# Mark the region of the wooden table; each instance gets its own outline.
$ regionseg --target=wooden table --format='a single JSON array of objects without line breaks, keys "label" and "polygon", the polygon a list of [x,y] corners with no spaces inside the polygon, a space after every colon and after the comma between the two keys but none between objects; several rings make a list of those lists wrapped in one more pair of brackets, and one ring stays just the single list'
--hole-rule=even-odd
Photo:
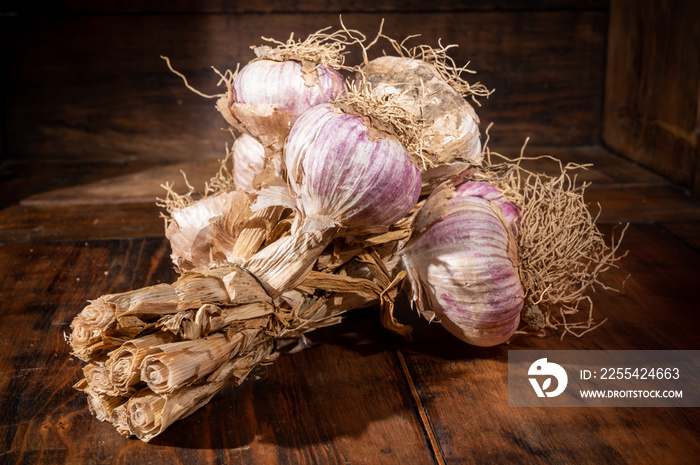
[{"label": "wooden table", "polygon": [[399,309],[398,318],[416,327],[414,342],[399,340],[382,328],[375,308],[352,311],[342,324],[310,333],[311,348],[285,356],[238,387],[228,386],[205,407],[175,425],[148,444],[119,436],[111,425],[97,421],[88,411],[84,395],[71,387],[80,377],[82,362],[70,356],[65,337],[71,320],[90,298],[176,279],[153,198],[161,193],[159,183],[178,178],[177,170],[184,167],[194,184],[208,178],[215,168],[211,163],[166,166],[139,171],[136,167],[76,170],[70,163],[41,168],[5,163],[0,173],[6,204],[0,212],[0,430],[0,463],[261,463],[696,463],[700,454],[700,410],[696,408],[512,408],[507,403],[507,354],[512,349],[700,349],[700,304],[694,294],[700,281],[700,203],[663,179],[598,147],[574,148],[529,148],[529,154],[548,152],[570,160],[596,163],[580,177],[595,184],[587,190],[587,200],[602,205],[601,228],[608,236],[616,223],[631,222],[622,247],[630,251],[618,268],[606,275],[606,283],[625,286],[621,293],[600,291],[593,294],[597,319],[609,318],[602,327],[582,337],[516,337],[510,344],[488,349],[471,347],[450,336],[440,326],[419,320],[408,308]]}]

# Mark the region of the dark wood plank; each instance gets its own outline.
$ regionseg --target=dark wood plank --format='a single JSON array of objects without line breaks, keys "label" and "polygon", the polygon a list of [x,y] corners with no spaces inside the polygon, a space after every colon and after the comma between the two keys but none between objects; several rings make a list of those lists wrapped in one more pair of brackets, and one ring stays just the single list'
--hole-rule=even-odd
[{"label": "dark wood plank", "polygon": [[539,0],[535,1],[519,0],[505,0],[476,2],[467,0],[438,0],[428,4],[419,0],[378,2],[369,0],[360,0],[350,3],[333,0],[306,0],[291,2],[280,0],[271,0],[260,2],[209,0],[197,2],[152,0],[146,1],[113,1],[93,2],[82,0],[74,0],[54,1],[51,5],[42,7],[26,0],[22,2],[10,2],[11,7],[6,7],[7,11],[31,12],[37,14],[72,14],[155,13],[273,13],[309,13],[322,12],[331,13],[437,11],[462,11],[542,9],[549,10],[575,10],[604,9],[608,7],[608,0]]},{"label": "dark wood plank", "polygon": [[[286,39],[293,30],[300,37],[324,27],[340,25],[336,14],[313,14],[297,15],[126,15],[11,17],[3,18],[9,46],[4,96],[6,102],[8,158],[40,161],[51,158],[64,160],[157,163],[171,163],[194,159],[214,160],[222,156],[229,135],[221,132],[224,122],[213,108],[213,102],[189,92],[178,77],[169,72],[159,55],[169,55],[174,66],[188,76],[193,86],[210,94],[221,90],[211,66],[224,70],[254,58],[249,46],[261,43],[261,36]],[[492,132],[493,142],[518,144],[530,135],[533,143],[574,145],[595,143],[599,138],[607,11],[516,11],[386,14],[385,33],[398,38],[421,32],[423,44],[459,44],[452,55],[459,65],[470,61],[478,80],[497,91],[479,109],[484,129],[489,122],[497,123]],[[342,16],[348,27],[359,29],[371,36],[378,28],[381,18],[371,14],[349,14]],[[355,49],[354,62],[360,59]]]},{"label": "dark wood plank", "polygon": [[591,211],[597,213],[600,204],[600,215],[598,219],[599,223],[618,223],[684,220],[691,221],[700,219],[700,200],[689,195],[687,190],[669,184],[667,185],[635,186],[607,186],[603,185],[593,186],[587,189],[584,198],[589,203]]},{"label": "dark wood plank", "polygon": [[4,305],[0,317],[0,347],[0,460],[4,463],[66,463],[77,464],[126,463],[243,463],[260,464],[283,463],[434,463],[412,404],[411,397],[375,310],[355,312],[345,324],[311,333],[312,347],[293,355],[285,355],[261,373],[265,378],[225,389],[206,407],[177,424],[149,444],[123,438],[109,425],[98,421],[89,414],[84,396],[70,387],[78,380],[82,363],[70,357],[63,337],[73,317],[92,297],[176,279],[169,262],[169,249],[164,239],[0,245],[0,296]]},{"label": "dark wood plank", "polygon": [[218,161],[193,161],[164,165],[145,165],[137,162],[125,163],[111,163],[107,161],[94,163],[54,162],[48,161],[35,163],[15,160],[0,164],[0,190],[3,194],[0,200],[0,207],[18,204],[27,205],[48,205],[88,203],[141,202],[155,203],[155,199],[164,197],[166,192],[161,186],[166,183],[170,183],[176,192],[183,193],[188,191],[182,172],[186,173],[188,181],[199,191],[203,191],[206,182],[217,173],[220,165]]},{"label": "dark wood plank", "polygon": [[0,180],[6,193],[0,204],[0,242],[15,242],[114,239],[146,237],[164,237],[164,224],[160,215],[164,210],[156,206],[157,200],[166,197],[166,192],[161,186],[166,183],[171,183],[175,192],[184,193],[188,191],[182,172],[186,173],[188,181],[200,193],[204,191],[205,183],[219,170],[219,162],[193,162],[162,166],[115,165],[102,163],[77,165],[72,163],[50,163],[37,165],[32,163],[6,163],[0,170]]},{"label": "dark wood plank", "polygon": [[641,2],[614,1],[611,8],[603,131],[604,141],[613,149],[692,189],[699,196],[700,148],[698,133],[700,110],[700,63],[697,59],[700,48],[700,32],[695,19],[700,16],[700,4],[696,2]]},{"label": "dark wood plank", "polygon": [[[19,205],[9,205],[0,210],[0,242],[25,242],[51,240],[85,240],[148,237],[163,237],[163,223],[159,216],[160,210],[155,206],[156,198],[162,198],[165,193],[161,186],[164,182],[173,182],[175,191],[183,193],[187,191],[181,172],[186,173],[189,182],[201,192],[205,184],[218,169],[218,162],[210,161],[150,166],[127,165],[54,163],[40,165],[21,163],[6,164],[0,171],[0,180],[5,188],[4,201],[13,200]],[[700,202],[665,179],[600,147],[533,147],[526,148],[525,156],[553,155],[566,163],[593,164],[589,169],[576,171],[578,181],[591,183],[585,198],[596,215],[601,206],[599,223],[700,220]],[[557,174],[559,164],[547,159],[523,162],[524,167],[536,173]],[[517,155],[521,149],[510,147],[498,148],[494,151],[511,156]]]},{"label": "dark wood plank", "polygon": [[111,239],[123,239],[145,237],[164,237],[164,220],[159,217],[160,209],[153,203],[102,203],[85,203],[62,205],[45,205],[31,206],[15,205],[0,210],[0,244],[21,242],[62,241]]},{"label": "dark wood plank", "polygon": [[416,334],[413,344],[397,341],[411,379],[420,394],[421,402],[447,463],[692,463],[700,452],[700,440],[696,434],[700,424],[699,409],[641,408],[509,408],[507,396],[507,351],[512,350],[535,349],[565,350],[574,349],[681,349],[696,350],[700,348],[699,326],[695,293],[700,254],[655,225],[633,225],[629,230],[623,244],[631,252],[622,262],[622,267],[609,275],[606,282],[619,285],[630,274],[622,293],[602,291],[593,295],[597,319],[609,318],[604,325],[579,339],[567,337],[562,341],[554,334],[547,338],[519,337],[506,346],[485,349],[470,347],[450,335],[438,325],[429,325],[419,321],[409,313],[398,316],[415,324]]},{"label": "dark wood plank", "polygon": [[[599,145],[575,146],[549,146],[533,145],[528,143],[522,151],[523,145],[517,146],[505,146],[490,149],[513,160],[520,156],[521,150],[525,159],[521,164],[527,170],[534,173],[543,173],[552,176],[560,173],[560,167],[556,160],[560,160],[563,167],[570,163],[587,166],[569,173],[576,176],[578,181],[590,183],[594,186],[635,186],[666,185],[670,184],[667,179],[636,163],[618,155]],[[494,164],[498,160],[494,156]]]},{"label": "dark wood plank", "polygon": [[[165,197],[167,193],[163,186],[167,183],[171,185],[174,191],[183,194],[189,191],[185,178],[200,196],[204,192],[206,183],[218,172],[221,164],[217,161],[195,161],[164,165],[143,165],[132,163],[126,165],[105,163],[77,164],[69,162],[59,163],[31,164],[19,162],[7,163],[5,167],[0,168],[0,182],[4,182],[4,189],[9,195],[2,201],[9,205],[16,203],[27,206],[103,203],[155,203],[157,199]],[[227,169],[232,170],[232,163],[228,162]]]},{"label": "dark wood plank", "polygon": [[666,230],[696,250],[700,251],[700,221],[694,221],[686,220],[684,221],[677,221],[661,223],[661,226]]}]

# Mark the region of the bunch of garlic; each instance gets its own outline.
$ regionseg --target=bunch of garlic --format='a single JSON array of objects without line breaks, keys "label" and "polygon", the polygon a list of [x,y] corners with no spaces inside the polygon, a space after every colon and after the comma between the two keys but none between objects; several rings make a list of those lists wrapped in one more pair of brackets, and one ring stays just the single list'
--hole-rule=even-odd
[{"label": "bunch of garlic", "polygon": [[[483,154],[476,113],[464,97],[489,94],[481,85],[469,86],[441,48],[404,49],[390,39],[399,56],[370,60],[359,34],[344,28],[331,34],[320,31],[306,39],[255,48],[257,57],[235,74],[227,73],[227,92],[217,101],[217,110],[239,135],[232,148],[233,174],[223,168],[200,200],[170,192],[166,233],[180,278],[175,282],[101,297],[90,303],[73,321],[70,342],[74,354],[87,363],[77,388],[87,393],[89,407],[100,420],[111,421],[120,433],[148,441],[210,400],[227,382],[242,382],[254,368],[277,357],[276,341],[339,322],[345,311],[378,304],[385,327],[407,337],[411,331],[393,317],[394,300],[403,290],[426,320],[437,320],[450,332],[472,345],[487,346],[506,342],[520,326],[521,310],[535,300],[574,307],[602,268],[573,256],[571,274],[539,273],[551,252],[537,242],[538,229],[560,221],[536,210],[544,201],[588,213],[569,197],[583,192],[534,179],[549,197],[533,195],[528,183],[523,184],[519,165],[490,166]],[[613,263],[616,249],[601,247],[601,237],[590,220],[592,227],[573,235],[594,248],[578,247],[594,262]],[[350,69],[343,64],[347,45],[362,45],[363,65]],[[570,290],[545,299],[548,281],[568,283]],[[352,70],[348,83],[341,74]]]}]

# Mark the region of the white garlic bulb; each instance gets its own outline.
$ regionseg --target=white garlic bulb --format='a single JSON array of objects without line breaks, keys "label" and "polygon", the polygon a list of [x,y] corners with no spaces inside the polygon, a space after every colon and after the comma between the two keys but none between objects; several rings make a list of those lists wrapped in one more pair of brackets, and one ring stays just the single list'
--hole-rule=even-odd
[{"label": "white garlic bulb", "polygon": [[476,164],[481,163],[482,159],[479,125],[479,120],[472,106],[455,90],[445,80],[434,66],[424,61],[405,57],[383,56],[369,62],[357,79],[365,79],[376,95],[393,94],[399,95],[398,103],[410,111],[413,117],[424,126],[424,149],[439,163],[449,162],[457,158]]}]

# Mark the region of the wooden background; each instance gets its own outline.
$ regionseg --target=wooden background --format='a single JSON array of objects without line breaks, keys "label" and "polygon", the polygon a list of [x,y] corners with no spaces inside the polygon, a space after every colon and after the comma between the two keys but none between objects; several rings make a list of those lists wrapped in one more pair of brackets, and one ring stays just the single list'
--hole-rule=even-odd
[{"label": "wooden background", "polygon": [[[493,141],[520,145],[528,135],[539,145],[581,145],[598,143],[600,133],[608,17],[605,2],[563,8],[556,2],[502,2],[489,8],[481,4],[436,2],[436,10],[425,11],[424,1],[381,7],[370,1],[355,3],[352,8],[319,1],[300,2],[293,10],[286,2],[228,7],[222,2],[202,2],[193,13],[192,2],[170,2],[167,7],[143,6],[105,2],[96,11],[90,2],[65,2],[65,10],[3,18],[7,58],[3,60],[10,72],[4,73],[5,159],[157,164],[221,156],[227,136],[219,131],[224,122],[212,109],[213,102],[187,91],[179,78],[169,72],[159,55],[169,56],[174,66],[188,76],[193,86],[207,93],[221,92],[211,65],[222,71],[254,58],[249,46],[263,43],[261,36],[286,40],[293,31],[298,38],[325,27],[338,28],[340,12],[346,25],[373,37],[384,17],[386,34],[398,38],[421,33],[420,44],[459,44],[452,57],[461,65],[470,62],[478,80],[497,90],[491,99],[483,102],[482,115],[484,126],[494,121]],[[358,62],[357,54],[348,61]]]},{"label": "wooden background", "polygon": [[[696,289],[700,264],[700,170],[698,140],[700,93],[700,9],[697,2],[554,1],[358,1],[351,4],[318,0],[255,2],[200,1],[66,1],[45,5],[30,1],[2,3],[0,21],[0,386],[0,463],[695,463],[700,450],[698,409],[515,409],[507,407],[507,351],[513,349],[699,349]],[[285,40],[292,31],[300,37],[327,26],[338,27],[340,13],[346,25],[372,37],[384,17],[386,34],[399,38],[419,32],[426,44],[459,44],[451,55],[459,65],[470,62],[476,79],[497,91],[478,108],[483,128],[494,122],[490,135],[493,149],[515,155],[529,136],[528,155],[547,153],[595,167],[580,176],[591,183],[586,199],[602,207],[600,222],[608,238],[616,223],[631,222],[624,244],[630,255],[607,278],[610,284],[626,283],[623,293],[597,292],[593,301],[607,324],[584,338],[517,338],[511,345],[488,349],[470,348],[403,308],[400,318],[417,326],[415,342],[398,341],[383,330],[373,309],[354,311],[342,325],[312,333],[313,347],[298,354],[283,356],[256,379],[226,390],[199,412],[177,424],[150,445],[124,439],[89,415],[83,395],[72,389],[82,365],[70,356],[63,338],[71,320],[90,298],[175,279],[154,198],[163,195],[162,182],[179,181],[181,168],[198,188],[211,176],[231,139],[210,100],[191,94],[158,56],[165,55],[203,92],[218,92],[212,66],[221,70],[248,62],[261,36]]]}]

